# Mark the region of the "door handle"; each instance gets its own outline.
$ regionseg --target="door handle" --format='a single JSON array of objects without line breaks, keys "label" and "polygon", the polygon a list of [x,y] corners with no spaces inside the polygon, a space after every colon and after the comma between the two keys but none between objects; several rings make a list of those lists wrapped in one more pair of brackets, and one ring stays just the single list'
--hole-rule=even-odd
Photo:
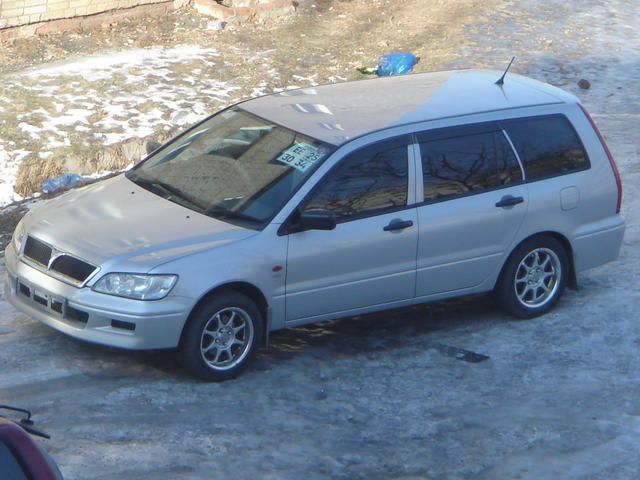
[{"label": "door handle", "polygon": [[394,219],[387,225],[383,227],[383,231],[397,231],[405,229],[413,226],[413,221],[409,220]]},{"label": "door handle", "polygon": [[502,197],[500,201],[495,204],[496,207],[499,207],[504,208],[516,205],[524,202],[524,198],[522,197],[516,197],[509,195],[507,195]]}]

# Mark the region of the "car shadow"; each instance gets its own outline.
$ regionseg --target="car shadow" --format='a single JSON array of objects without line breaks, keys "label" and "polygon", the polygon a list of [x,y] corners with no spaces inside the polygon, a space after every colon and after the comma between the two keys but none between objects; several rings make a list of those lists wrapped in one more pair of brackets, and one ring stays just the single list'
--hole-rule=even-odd
[{"label": "car shadow", "polygon": [[[440,349],[450,347],[434,343],[433,335],[461,329],[481,329],[500,320],[502,314],[496,306],[492,296],[484,294],[457,298],[358,316],[349,317],[273,332],[268,348],[261,348],[249,370],[256,371],[271,370],[279,365],[310,355],[317,359],[329,359],[338,355],[342,357],[366,354],[378,354],[405,347],[409,337],[415,343]],[[143,351],[129,351],[98,345],[89,345],[79,340],[68,339],[85,354],[104,363],[128,364],[139,368],[128,369],[131,375],[137,375],[169,377],[179,383],[190,383],[194,380],[176,364],[174,349]],[[93,372],[92,376],[128,375],[122,371],[115,373],[106,368]]]},{"label": "car shadow", "polygon": [[373,351],[377,353],[389,351],[406,346],[408,336],[414,339],[424,337],[424,343],[430,343],[428,336],[434,333],[442,333],[462,328],[483,328],[484,325],[498,321],[497,315],[501,315],[491,295],[474,295],[414,306],[401,308],[359,316],[349,317],[275,332],[271,335],[269,348],[261,350],[256,363],[258,368],[266,367],[268,363],[285,361],[312,350],[315,357],[331,356],[337,353],[342,356],[357,355]]}]

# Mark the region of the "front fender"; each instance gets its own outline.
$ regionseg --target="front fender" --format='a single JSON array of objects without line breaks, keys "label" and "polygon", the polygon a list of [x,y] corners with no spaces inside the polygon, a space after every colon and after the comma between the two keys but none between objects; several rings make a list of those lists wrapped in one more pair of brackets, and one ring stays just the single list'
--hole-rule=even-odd
[{"label": "front fender", "polygon": [[214,289],[232,283],[247,283],[258,289],[267,301],[267,308],[271,310],[270,330],[276,330],[284,327],[285,288],[288,236],[277,236],[278,225],[272,224],[256,235],[209,250],[182,257],[153,268],[150,273],[163,274],[176,274],[180,277],[171,295],[185,296],[199,300]]}]

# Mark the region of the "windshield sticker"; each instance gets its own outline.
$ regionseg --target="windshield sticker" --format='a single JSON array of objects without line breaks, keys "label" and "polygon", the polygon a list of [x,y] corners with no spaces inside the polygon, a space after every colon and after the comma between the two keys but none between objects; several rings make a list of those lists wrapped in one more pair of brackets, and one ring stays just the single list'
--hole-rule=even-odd
[{"label": "windshield sticker", "polygon": [[276,160],[292,167],[300,171],[304,172],[323,156],[325,154],[315,146],[302,142],[294,145],[283,152]]}]

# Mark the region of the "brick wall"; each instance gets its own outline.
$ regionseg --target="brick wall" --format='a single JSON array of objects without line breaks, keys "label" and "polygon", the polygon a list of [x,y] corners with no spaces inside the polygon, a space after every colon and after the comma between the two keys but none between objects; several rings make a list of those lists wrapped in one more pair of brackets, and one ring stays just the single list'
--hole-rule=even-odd
[{"label": "brick wall", "polygon": [[150,15],[165,15],[172,10],[180,8],[193,1],[197,11],[223,19],[234,18],[240,19],[244,18],[276,16],[289,14],[295,10],[293,0],[225,0],[221,3],[215,0],[0,0],[0,41],[33,35],[43,35],[67,31],[82,31],[97,27],[107,22]]},{"label": "brick wall", "polygon": [[30,24],[44,21],[88,15],[94,14],[111,10],[134,7],[140,5],[156,3],[164,0],[0,0],[0,28],[4,28]]}]

